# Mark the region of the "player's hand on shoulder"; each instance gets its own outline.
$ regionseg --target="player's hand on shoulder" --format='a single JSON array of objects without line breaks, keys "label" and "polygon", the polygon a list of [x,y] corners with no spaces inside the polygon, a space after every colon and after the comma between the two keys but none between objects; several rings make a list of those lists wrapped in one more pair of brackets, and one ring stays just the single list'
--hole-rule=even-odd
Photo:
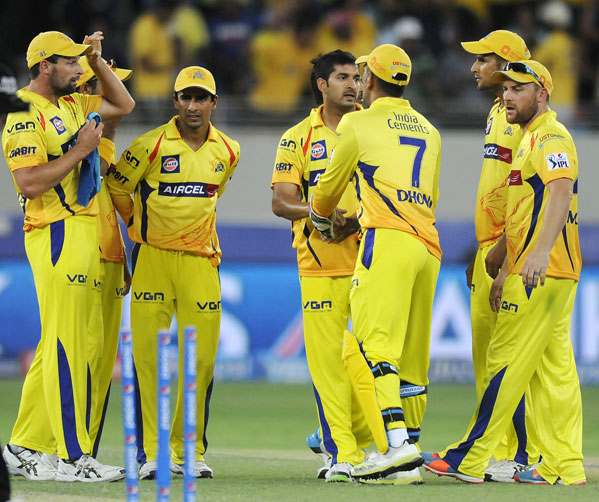
[{"label": "player's hand on shoulder", "polygon": [[76,144],[74,148],[78,148],[82,150],[85,155],[93,151],[100,144],[103,128],[103,123],[99,123],[94,120],[90,121],[88,119],[79,131]]},{"label": "player's hand on shoulder", "polygon": [[91,64],[96,61],[101,57],[102,52],[102,48],[101,41],[104,39],[103,32],[97,31],[90,35],[86,36],[83,43],[87,45],[91,45],[93,49],[90,53],[86,55],[89,63]]}]

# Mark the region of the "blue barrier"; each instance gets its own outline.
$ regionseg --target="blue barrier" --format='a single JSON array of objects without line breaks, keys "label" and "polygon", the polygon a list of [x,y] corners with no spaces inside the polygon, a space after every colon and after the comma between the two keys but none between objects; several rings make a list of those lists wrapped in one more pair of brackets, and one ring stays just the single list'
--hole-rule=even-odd
[{"label": "blue barrier", "polygon": [[[225,263],[220,268],[223,310],[220,342],[215,372],[217,378],[233,380],[264,378],[275,381],[305,381],[309,379],[304,351],[299,282],[295,265],[286,263],[252,264]],[[431,380],[468,381],[472,380],[469,304],[469,291],[465,284],[463,265],[442,265],[437,288],[431,334]],[[0,261],[0,356],[14,359],[24,352],[33,350],[38,342],[40,330],[36,295],[31,272],[26,261]],[[599,267],[584,267],[572,321],[572,339],[581,381],[588,383],[599,383]],[[126,296],[123,317],[123,328],[129,327],[128,300]],[[172,331],[177,328],[173,321]]]}]

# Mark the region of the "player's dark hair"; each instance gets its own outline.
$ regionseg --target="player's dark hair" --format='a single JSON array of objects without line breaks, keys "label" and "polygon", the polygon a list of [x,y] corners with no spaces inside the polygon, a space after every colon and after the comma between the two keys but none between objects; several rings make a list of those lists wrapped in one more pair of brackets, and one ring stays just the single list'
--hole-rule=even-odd
[{"label": "player's dark hair", "polygon": [[375,79],[379,89],[381,91],[386,95],[391,97],[402,98],[405,90],[405,86],[401,86],[387,82],[381,79],[377,76],[374,73],[370,72],[371,78]]},{"label": "player's dark hair", "polygon": [[320,54],[315,58],[311,60],[313,67],[311,73],[311,87],[314,98],[317,105],[321,105],[323,102],[323,96],[317,85],[317,81],[320,77],[328,82],[329,77],[335,70],[335,66],[340,66],[350,64],[355,64],[355,58],[351,53],[340,50],[336,50],[324,54]]},{"label": "player's dark hair", "polygon": [[[37,78],[40,74],[40,63],[37,63],[29,69],[30,77],[33,80]],[[61,56],[57,55],[52,55],[52,56],[45,58],[44,59],[53,64],[56,64]]]}]

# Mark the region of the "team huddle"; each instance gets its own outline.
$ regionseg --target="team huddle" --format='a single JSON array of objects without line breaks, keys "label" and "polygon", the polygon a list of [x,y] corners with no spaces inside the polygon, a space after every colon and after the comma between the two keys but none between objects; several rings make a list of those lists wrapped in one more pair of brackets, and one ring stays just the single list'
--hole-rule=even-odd
[{"label": "team huddle", "polygon": [[[306,118],[283,134],[277,149],[271,184],[273,214],[291,221],[300,279],[306,354],[315,394],[319,426],[306,442],[324,461],[316,476],[328,482],[405,485],[422,483],[421,468],[470,483],[489,481],[577,485],[586,483],[582,453],[582,404],[569,332],[574,299],[581,266],[577,221],[578,159],[572,138],[548,105],[553,86],[548,70],[532,58],[523,40],[517,34],[500,29],[475,42],[461,43],[476,59],[471,68],[479,89],[497,96],[488,118],[475,217],[478,251],[466,274],[471,293],[473,359],[478,405],[463,439],[436,453],[421,452],[419,442],[427,397],[432,310],[442,253],[435,222],[441,159],[441,136],[438,130],[403,97],[413,66],[406,51],[386,43],[359,57],[338,49],[312,59],[311,86],[317,106]],[[8,115],[2,138],[4,152],[25,217],[25,248],[34,275],[42,328],[41,339],[24,384],[18,416],[3,456],[10,474],[36,480],[97,482],[123,479],[125,469],[97,462],[118,342],[123,297],[131,290],[131,320],[136,400],[139,478],[154,479],[157,469],[157,331],[169,328],[175,314],[180,348],[185,325],[197,329],[197,441],[194,475],[201,479],[214,477],[205,460],[207,423],[221,320],[219,266],[222,256],[215,228],[215,209],[240,159],[240,145],[209,122],[218,100],[215,80],[208,69],[197,66],[181,69],[173,85],[173,102],[177,114],[168,122],[140,136],[117,158],[114,140],[120,120],[136,106],[123,83],[132,73],[102,58],[100,31],[78,44],[60,32],[44,32],[33,39],[26,54],[32,82],[16,94],[30,109]],[[183,385],[180,377],[171,436],[171,472],[183,474]],[[134,244],[129,269],[117,218],[118,212]]]}]

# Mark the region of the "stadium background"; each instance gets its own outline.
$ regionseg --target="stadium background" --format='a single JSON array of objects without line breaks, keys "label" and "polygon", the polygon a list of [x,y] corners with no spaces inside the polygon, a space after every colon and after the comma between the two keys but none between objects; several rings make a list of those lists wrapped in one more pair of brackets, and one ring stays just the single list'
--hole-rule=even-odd
[{"label": "stadium background", "polygon": [[[264,379],[281,382],[309,382],[303,347],[300,297],[295,258],[287,222],[272,215],[270,208],[270,180],[277,143],[283,131],[307,114],[311,104],[308,91],[303,88],[290,108],[259,109],[254,99],[260,76],[254,60],[256,40],[268,30],[282,32],[307,26],[314,31],[365,15],[376,28],[372,45],[399,37],[412,37],[415,69],[419,62],[428,69],[412,82],[405,96],[440,128],[443,144],[442,169],[437,217],[444,257],[435,302],[432,334],[431,380],[471,381],[469,300],[463,271],[476,245],[473,226],[474,204],[482,157],[483,130],[491,98],[477,92],[469,70],[473,58],[460,49],[458,40],[475,40],[492,29],[511,28],[540,45],[556,28],[567,34],[577,51],[572,54],[577,91],[571,102],[559,105],[576,142],[580,161],[579,220],[584,264],[573,321],[572,336],[582,383],[599,384],[599,199],[595,195],[599,174],[595,168],[599,129],[597,70],[599,4],[597,0],[566,2],[571,15],[569,26],[558,26],[542,10],[548,2],[496,0],[486,2],[475,0],[400,2],[321,1],[301,2],[206,0],[194,2],[161,2],[174,11],[185,6],[205,21],[204,44],[185,56],[173,56],[181,64],[200,64],[214,70],[220,99],[212,122],[242,144],[241,162],[227,192],[217,207],[217,225],[222,247],[223,324],[216,373],[220,380]],[[29,42],[39,31],[58,29],[79,40],[96,29],[102,29],[106,37],[104,55],[115,58],[121,67],[131,67],[129,33],[131,26],[153,6],[151,1],[76,2],[68,0],[54,0],[42,6],[29,0],[2,4],[0,24],[1,58],[16,70],[21,85],[28,83],[23,57]],[[0,376],[20,375],[29,362],[39,336],[39,320],[32,276],[24,252],[21,216],[4,158],[0,162]],[[139,101],[140,107],[118,128],[116,142],[119,155],[141,133],[162,123],[174,112],[167,95],[156,104]],[[590,16],[594,21],[594,31],[585,28]],[[127,301],[122,326],[128,327]],[[278,79],[275,69],[268,78]]]}]

